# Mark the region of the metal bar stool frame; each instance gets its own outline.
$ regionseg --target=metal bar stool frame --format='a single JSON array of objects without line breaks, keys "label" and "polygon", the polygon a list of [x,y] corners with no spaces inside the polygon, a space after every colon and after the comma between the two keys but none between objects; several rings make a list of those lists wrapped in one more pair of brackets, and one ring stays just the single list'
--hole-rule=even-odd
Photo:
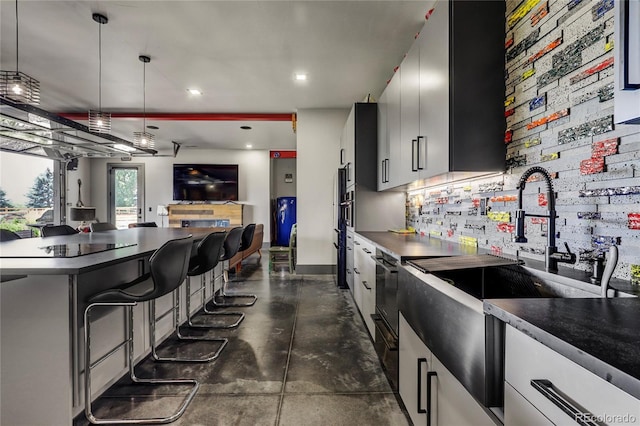
[{"label": "metal bar stool frame", "polygon": [[[85,308],[83,317],[84,325],[84,352],[85,356],[84,385],[85,415],[92,424],[163,424],[173,422],[182,415],[195,396],[199,388],[198,380],[191,379],[150,379],[140,378],[135,375],[134,355],[133,308],[141,301],[152,301],[167,293],[161,294],[157,288],[154,280],[154,288],[140,297],[117,289],[106,290],[90,297],[88,306]],[[134,384],[179,385],[192,385],[191,390],[187,395],[178,409],[171,416],[136,419],[100,419],[95,417],[92,410],[91,391],[91,370],[117,351],[122,347],[126,347],[129,377]],[[114,348],[94,362],[91,362],[91,324],[90,317],[92,309],[99,306],[110,307],[126,307],[125,329],[126,339]],[[186,276],[192,238],[188,237],[169,241],[153,253],[150,259],[150,264],[159,253],[170,252],[177,253],[176,258],[178,262],[182,260],[184,265],[180,281],[172,283],[171,286],[178,287]],[[143,276],[130,283],[129,288],[144,281],[149,278]],[[154,326],[150,335],[152,347],[155,346]],[[150,323],[154,322],[150,317]],[[180,259],[181,254],[184,258]]]},{"label": "metal bar stool frame", "polygon": [[[227,299],[248,298],[253,299],[249,302],[244,303],[232,302],[217,302],[215,292],[212,303],[216,307],[246,307],[253,306],[257,300],[257,296],[253,294],[227,293],[226,289],[229,281],[229,260],[240,250],[242,238],[245,231],[242,227],[237,227],[229,231],[224,242],[224,251],[220,259],[222,261],[227,263],[227,267],[223,269],[223,282],[219,292],[218,297],[222,299]],[[248,229],[252,225],[255,230],[255,224],[251,224],[247,226]],[[214,280],[220,277],[218,275]],[[251,229],[247,232],[251,232]]]}]

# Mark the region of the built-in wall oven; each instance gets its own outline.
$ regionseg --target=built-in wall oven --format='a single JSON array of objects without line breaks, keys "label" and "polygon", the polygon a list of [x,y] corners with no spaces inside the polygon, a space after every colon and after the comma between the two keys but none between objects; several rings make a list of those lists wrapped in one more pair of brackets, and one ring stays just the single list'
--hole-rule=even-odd
[{"label": "built-in wall oven", "polygon": [[397,389],[398,379],[398,332],[399,314],[397,301],[398,279],[398,268],[400,260],[378,249],[374,258],[376,265],[376,314],[373,316],[376,332],[374,345],[388,379],[393,389]]}]

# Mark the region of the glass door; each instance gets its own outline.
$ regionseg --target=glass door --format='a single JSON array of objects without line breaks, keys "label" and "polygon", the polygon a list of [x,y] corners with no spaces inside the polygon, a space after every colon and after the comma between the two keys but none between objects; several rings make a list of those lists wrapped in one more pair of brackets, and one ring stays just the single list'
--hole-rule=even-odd
[{"label": "glass door", "polygon": [[144,213],[145,209],[144,202],[144,164],[108,164],[109,198],[109,208],[108,221],[113,224],[119,229],[126,229],[130,223],[144,222]]}]

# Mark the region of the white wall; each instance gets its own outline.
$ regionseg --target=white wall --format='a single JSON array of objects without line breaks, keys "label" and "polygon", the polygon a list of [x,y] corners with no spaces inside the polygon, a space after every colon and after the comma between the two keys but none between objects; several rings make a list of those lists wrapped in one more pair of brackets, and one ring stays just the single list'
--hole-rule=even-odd
[{"label": "white wall", "polygon": [[[173,163],[234,164],[238,164],[239,172],[239,202],[249,205],[246,211],[244,219],[245,223],[260,223],[264,224],[265,235],[270,235],[269,192],[269,152],[262,150],[191,150],[182,148],[176,158],[171,157],[138,157],[129,162],[121,162],[118,158],[108,159],[91,159],[91,194],[90,198],[97,209],[96,214],[104,222],[107,217],[108,188],[107,169],[107,163],[141,163],[145,165],[145,202],[146,206],[143,221],[155,221],[159,224],[163,221],[156,214],[157,205],[172,203]],[[77,193],[77,186],[71,185],[71,188],[75,188]],[[168,221],[165,217],[165,226]]]},{"label": "white wall", "polygon": [[[316,265],[336,265],[336,252],[333,245],[334,223],[334,181],[339,165],[339,151],[341,134],[349,112],[345,109],[303,109],[298,111],[297,142],[297,180],[298,264],[299,270],[311,272]],[[311,269],[304,268],[311,265]]]},{"label": "white wall", "polygon": [[[297,195],[296,190],[297,185],[296,164],[297,160],[294,158],[278,158],[271,160],[272,164],[272,177],[271,198],[275,199],[279,197],[288,197]],[[291,183],[285,182],[285,174],[292,174],[293,180]]]}]

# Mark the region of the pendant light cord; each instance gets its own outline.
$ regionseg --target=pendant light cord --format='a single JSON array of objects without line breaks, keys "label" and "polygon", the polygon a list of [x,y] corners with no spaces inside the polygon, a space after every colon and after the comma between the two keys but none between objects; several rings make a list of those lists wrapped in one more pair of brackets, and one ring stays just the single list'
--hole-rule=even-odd
[{"label": "pendant light cord", "polygon": [[100,22],[98,22],[99,28],[99,109],[100,113],[102,113],[101,102],[102,89],[101,85],[102,69],[102,65],[101,38],[101,29],[103,24]]},{"label": "pendant light cord", "polygon": [[143,127],[142,131],[145,132],[146,124],[146,62],[143,62]]},{"label": "pendant light cord", "polygon": [[16,28],[16,74],[18,74],[19,70],[18,64],[19,58],[19,41],[18,14],[18,0],[16,0],[15,5]]}]

